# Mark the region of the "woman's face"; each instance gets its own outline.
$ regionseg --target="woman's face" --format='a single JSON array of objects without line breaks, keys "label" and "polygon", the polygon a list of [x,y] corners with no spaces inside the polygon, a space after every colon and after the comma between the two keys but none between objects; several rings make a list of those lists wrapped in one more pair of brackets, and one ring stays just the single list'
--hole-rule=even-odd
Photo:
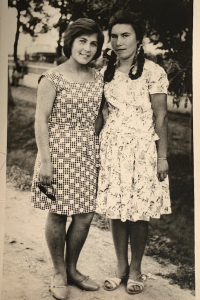
[{"label": "woman's face", "polygon": [[88,64],[93,58],[97,51],[98,40],[97,33],[90,35],[82,35],[74,39],[71,50],[71,55],[75,61],[76,61],[81,64]]},{"label": "woman's face", "polygon": [[138,41],[137,40],[135,31],[131,25],[129,24],[118,24],[114,25],[111,31],[111,45],[114,51],[119,59],[124,60],[131,58],[132,58],[132,60],[135,55],[136,54]]}]

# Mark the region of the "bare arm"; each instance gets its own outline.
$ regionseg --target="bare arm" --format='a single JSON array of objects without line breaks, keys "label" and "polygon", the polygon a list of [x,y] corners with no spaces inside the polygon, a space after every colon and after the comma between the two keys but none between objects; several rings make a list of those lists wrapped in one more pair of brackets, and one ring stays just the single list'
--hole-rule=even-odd
[{"label": "bare arm", "polygon": [[95,131],[97,135],[99,135],[101,130],[105,123],[105,114],[106,100],[103,92],[102,99],[102,100],[99,111],[96,121],[95,126]]},{"label": "bare arm", "polygon": [[104,124],[103,123],[103,114],[101,109],[100,108],[95,124],[95,131],[97,135],[99,135],[102,128]]},{"label": "bare arm", "polygon": [[[151,97],[152,108],[154,113],[155,121],[155,130],[158,136],[159,136],[159,140],[157,142],[157,148],[158,158],[163,158],[167,158],[167,95],[165,94],[153,94],[149,96]],[[160,160],[158,159],[158,168],[157,173],[159,181],[163,181],[166,176],[167,176],[168,172],[168,165],[167,160]]]},{"label": "bare arm", "polygon": [[39,173],[39,181],[43,184],[50,185],[53,177],[53,167],[51,161],[51,157],[49,149],[49,141],[48,124],[48,120],[51,113],[52,108],[56,94],[55,90],[50,82],[47,78],[42,78],[38,88],[37,98],[37,102],[35,120],[35,129],[36,141],[41,160],[41,165]]}]

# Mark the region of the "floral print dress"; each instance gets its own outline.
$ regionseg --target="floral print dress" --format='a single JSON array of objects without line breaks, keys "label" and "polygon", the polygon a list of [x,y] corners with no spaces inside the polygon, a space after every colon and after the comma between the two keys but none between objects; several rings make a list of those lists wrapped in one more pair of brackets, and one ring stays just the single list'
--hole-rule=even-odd
[{"label": "floral print dress", "polygon": [[116,70],[113,80],[105,84],[104,91],[108,106],[109,114],[105,125],[100,134],[100,155],[101,163],[98,184],[97,203],[96,212],[100,214],[105,214],[107,218],[135,221],[140,220],[148,221],[152,218],[159,218],[161,214],[167,214],[171,213],[168,177],[161,183],[157,177],[157,157],[156,142],[159,138],[155,131],[153,116],[153,112],[150,99],[150,94],[163,93],[167,94],[168,82],[166,73],[160,66],[149,60],[145,60],[143,72],[141,77],[135,80],[131,80],[128,75]]}]

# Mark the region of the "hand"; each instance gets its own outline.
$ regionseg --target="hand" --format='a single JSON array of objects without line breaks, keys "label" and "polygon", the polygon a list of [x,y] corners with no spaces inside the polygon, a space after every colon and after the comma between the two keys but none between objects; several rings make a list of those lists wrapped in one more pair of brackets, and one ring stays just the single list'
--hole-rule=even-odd
[{"label": "hand", "polygon": [[53,177],[53,166],[51,162],[46,162],[48,163],[41,163],[41,165],[38,177],[39,182],[44,185],[51,185],[51,184]]},{"label": "hand", "polygon": [[162,181],[167,177],[168,173],[168,164],[167,160],[158,160],[157,167],[157,176],[159,181]]}]

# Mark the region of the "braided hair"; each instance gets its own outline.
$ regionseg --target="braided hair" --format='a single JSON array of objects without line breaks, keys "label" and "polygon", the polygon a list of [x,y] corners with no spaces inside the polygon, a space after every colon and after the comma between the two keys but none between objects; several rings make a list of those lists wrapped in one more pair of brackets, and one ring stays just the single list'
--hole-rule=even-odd
[{"label": "braided hair", "polygon": [[[139,14],[135,14],[135,13],[123,10],[120,10],[113,15],[110,20],[108,29],[109,39],[111,39],[111,32],[114,25],[119,24],[130,24],[133,28],[135,32],[137,40],[138,40],[138,46],[136,54],[133,59],[133,61],[129,71],[129,77],[133,80],[139,78],[142,74],[145,60],[144,55],[144,51],[142,46],[142,42],[144,34],[144,25],[141,19]],[[109,59],[109,61],[107,67],[104,74],[104,78],[105,82],[110,82],[113,78],[115,73],[117,57],[113,50]],[[137,70],[135,74],[133,71],[135,66],[137,66]]]}]

